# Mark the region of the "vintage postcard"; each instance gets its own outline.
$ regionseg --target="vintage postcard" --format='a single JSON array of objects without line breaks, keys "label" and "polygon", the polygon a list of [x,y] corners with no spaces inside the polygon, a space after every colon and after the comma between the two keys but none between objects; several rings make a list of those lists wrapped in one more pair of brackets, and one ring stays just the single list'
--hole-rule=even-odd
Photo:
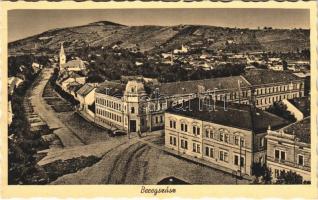
[{"label": "vintage postcard", "polygon": [[241,197],[256,198],[270,197],[315,199],[317,194],[316,172],[317,166],[316,86],[317,76],[317,11],[316,2],[271,2],[263,3],[233,2],[227,3],[217,2],[175,3],[153,2],[1,2],[1,83],[1,182],[1,196],[7,197],[131,197],[170,198],[174,197],[199,198],[237,198]]}]

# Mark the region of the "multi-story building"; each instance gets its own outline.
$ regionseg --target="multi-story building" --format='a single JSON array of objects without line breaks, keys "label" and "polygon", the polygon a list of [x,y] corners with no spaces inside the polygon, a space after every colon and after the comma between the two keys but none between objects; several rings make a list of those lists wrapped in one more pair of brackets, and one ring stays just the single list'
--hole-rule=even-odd
[{"label": "multi-story building", "polygon": [[[95,121],[100,125],[107,127],[114,127],[125,130],[129,132],[143,132],[157,130],[163,130],[164,124],[164,112],[167,108],[193,98],[200,93],[212,96],[218,99],[222,99],[222,96],[225,92],[232,100],[248,103],[247,92],[243,93],[245,94],[240,101],[237,93],[239,86],[238,81],[240,81],[242,86],[246,87],[249,85],[239,76],[234,77],[220,78],[212,79],[158,84],[146,83],[143,77],[137,77],[134,79],[123,81],[107,81],[99,85],[95,92]],[[205,88],[213,88],[213,90],[208,90]]]},{"label": "multi-story building", "polygon": [[214,100],[244,104],[252,104],[259,108],[264,109],[269,106],[274,102],[279,100],[296,98],[304,95],[304,88],[301,80],[297,79],[294,75],[283,72],[272,72],[265,70],[251,70],[244,75],[209,79],[188,81],[165,83],[146,82],[144,77],[129,77],[129,80],[115,81],[102,83],[95,92],[96,114],[96,121],[107,127],[112,126],[131,132],[142,132],[163,129],[164,121],[164,111],[169,107],[199,96],[207,96]]},{"label": "multi-story building", "polygon": [[141,79],[127,81],[127,84],[116,82],[109,82],[107,81],[101,84],[95,91],[95,109],[96,113],[95,120],[98,124],[107,127],[112,127],[124,130],[128,132],[143,132],[162,129],[164,122],[163,110],[165,110],[167,106],[166,99],[160,99],[162,100],[151,98],[151,93],[147,92]]},{"label": "multi-story building", "polygon": [[186,102],[182,105],[177,105],[166,110],[165,115],[165,146],[176,151],[179,154],[184,154],[208,161],[225,169],[238,172],[242,175],[252,175],[252,163],[264,163],[266,152],[265,136],[269,125],[273,129],[277,129],[289,123],[281,118],[260,109],[255,108],[254,106],[234,103],[228,103],[217,101],[212,103],[208,98],[196,98]]},{"label": "multi-story building", "polygon": [[273,102],[280,101],[284,99],[291,99],[305,96],[304,95],[304,80],[297,77],[293,74],[288,72],[278,72],[267,70],[250,70],[242,76],[249,82],[251,90],[253,96],[253,100],[256,106],[262,109],[268,108]]},{"label": "multi-story building", "polygon": [[296,173],[303,177],[303,181],[310,181],[311,173],[311,162],[310,125],[310,117],[309,117],[276,131],[272,130],[268,130],[268,135],[266,136],[267,142],[267,165],[271,170],[274,181],[278,179],[282,171],[286,172],[291,171]]}]

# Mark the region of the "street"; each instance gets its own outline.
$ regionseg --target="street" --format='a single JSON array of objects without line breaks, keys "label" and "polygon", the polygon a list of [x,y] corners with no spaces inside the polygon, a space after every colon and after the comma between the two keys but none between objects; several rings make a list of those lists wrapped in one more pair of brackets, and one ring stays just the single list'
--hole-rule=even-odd
[{"label": "street", "polygon": [[[40,152],[47,155],[37,163],[41,166],[44,166],[59,160],[64,161],[75,158],[93,156],[101,159],[92,165],[74,173],[62,175],[50,184],[156,184],[163,179],[169,177],[175,177],[191,184],[235,184],[235,179],[232,175],[171,155],[162,150],[164,143],[164,136],[158,132],[149,133],[141,139],[136,136],[128,140],[127,136],[110,137],[105,130],[84,119],[74,111],[55,112],[42,96],[44,88],[50,76],[51,70],[45,68],[40,76],[41,80],[35,87],[31,95],[32,103],[35,110],[61,140],[63,148],[48,149]],[[243,184],[249,183],[244,180],[239,180],[238,183]],[[152,145],[148,145],[149,141]]]}]

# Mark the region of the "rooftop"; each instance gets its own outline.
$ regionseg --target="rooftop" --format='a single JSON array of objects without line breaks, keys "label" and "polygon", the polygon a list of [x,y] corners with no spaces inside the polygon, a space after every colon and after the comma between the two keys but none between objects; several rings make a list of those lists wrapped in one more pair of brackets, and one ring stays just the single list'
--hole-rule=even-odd
[{"label": "rooftop", "polygon": [[182,94],[197,93],[198,91],[198,86],[203,86],[204,90],[211,90],[216,89],[220,90],[233,89],[237,90],[239,87],[239,81],[240,83],[240,87],[245,87],[249,86],[249,84],[245,79],[240,76],[232,76],[228,77],[214,78],[209,79],[197,80],[189,81],[175,82],[167,83],[163,83],[159,85],[159,90],[161,94],[167,95]]},{"label": "rooftop", "polygon": [[184,103],[184,109],[178,109],[177,110],[178,106],[171,108],[167,110],[168,113],[177,114],[193,118],[226,126],[234,127],[236,128],[253,131],[256,133],[262,133],[266,132],[269,126],[273,129],[278,129],[283,127],[287,125],[289,122],[277,116],[262,110],[253,107],[249,105],[231,103],[227,103],[224,110],[224,102],[219,101],[215,103],[216,110],[211,110],[213,107],[213,103],[209,112],[209,106],[206,104],[203,105],[203,100],[198,98],[189,101]]},{"label": "rooftop", "polygon": [[311,140],[310,122],[310,117],[308,117],[300,121],[294,123],[284,128],[283,129],[284,133],[286,134],[295,135],[297,139],[298,138],[300,142],[304,142],[305,143],[310,144]]},{"label": "rooftop", "polygon": [[125,84],[120,83],[112,81],[105,81],[99,85],[95,91],[97,93],[106,94],[111,96],[122,97],[124,93],[125,89]]},{"label": "rooftop", "polygon": [[64,68],[84,68],[85,66],[84,62],[81,60],[71,60],[67,62],[68,63],[62,64],[63,69]]},{"label": "rooftop", "polygon": [[290,82],[295,80],[299,80],[299,78],[291,73],[282,71],[276,71],[268,70],[256,69],[254,70],[248,70],[243,76],[250,84],[255,85],[266,84],[282,82]]},{"label": "rooftop", "polygon": [[77,92],[77,94],[84,97],[88,94],[93,90],[94,90],[94,86],[91,85],[87,83],[83,85]]},{"label": "rooftop", "polygon": [[69,91],[76,92],[81,88],[82,84],[74,85],[76,84],[72,85],[69,85],[68,88]]}]

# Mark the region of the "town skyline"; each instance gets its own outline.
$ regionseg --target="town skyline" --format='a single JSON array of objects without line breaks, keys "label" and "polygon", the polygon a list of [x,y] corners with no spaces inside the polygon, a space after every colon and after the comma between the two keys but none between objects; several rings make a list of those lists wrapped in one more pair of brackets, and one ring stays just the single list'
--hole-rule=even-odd
[{"label": "town skyline", "polygon": [[[311,54],[311,30],[297,28],[289,29],[301,21],[297,15],[306,16],[305,10],[295,10],[279,13],[273,9],[220,9],[189,9],[148,10],[104,10],[102,17],[98,10],[66,11],[55,11],[43,10],[33,13],[34,22],[28,22],[30,13],[21,11],[18,18],[11,17],[11,25],[27,24],[32,29],[44,28],[49,31],[8,44],[8,154],[9,162],[8,185],[71,184],[139,184],[148,185],[193,184],[197,185],[258,184],[311,184],[311,102],[310,98]],[[25,34],[30,30],[19,26],[15,32]],[[308,15],[306,23],[310,22]],[[293,21],[293,16],[299,20]]]},{"label": "town skyline", "polygon": [[[201,25],[236,28],[249,28],[253,29],[267,27],[271,27],[275,29],[292,29],[297,28],[310,29],[309,14],[309,10],[299,9],[288,10],[280,9],[255,9],[213,8],[209,9],[205,8],[203,9],[128,9],[106,10],[13,10],[9,12],[8,25],[8,42],[12,42],[32,36],[49,30],[84,25],[95,22],[102,21],[107,21],[129,26],[141,26],[146,25],[165,26],[188,25]],[[29,26],[30,22],[34,25]]]}]

